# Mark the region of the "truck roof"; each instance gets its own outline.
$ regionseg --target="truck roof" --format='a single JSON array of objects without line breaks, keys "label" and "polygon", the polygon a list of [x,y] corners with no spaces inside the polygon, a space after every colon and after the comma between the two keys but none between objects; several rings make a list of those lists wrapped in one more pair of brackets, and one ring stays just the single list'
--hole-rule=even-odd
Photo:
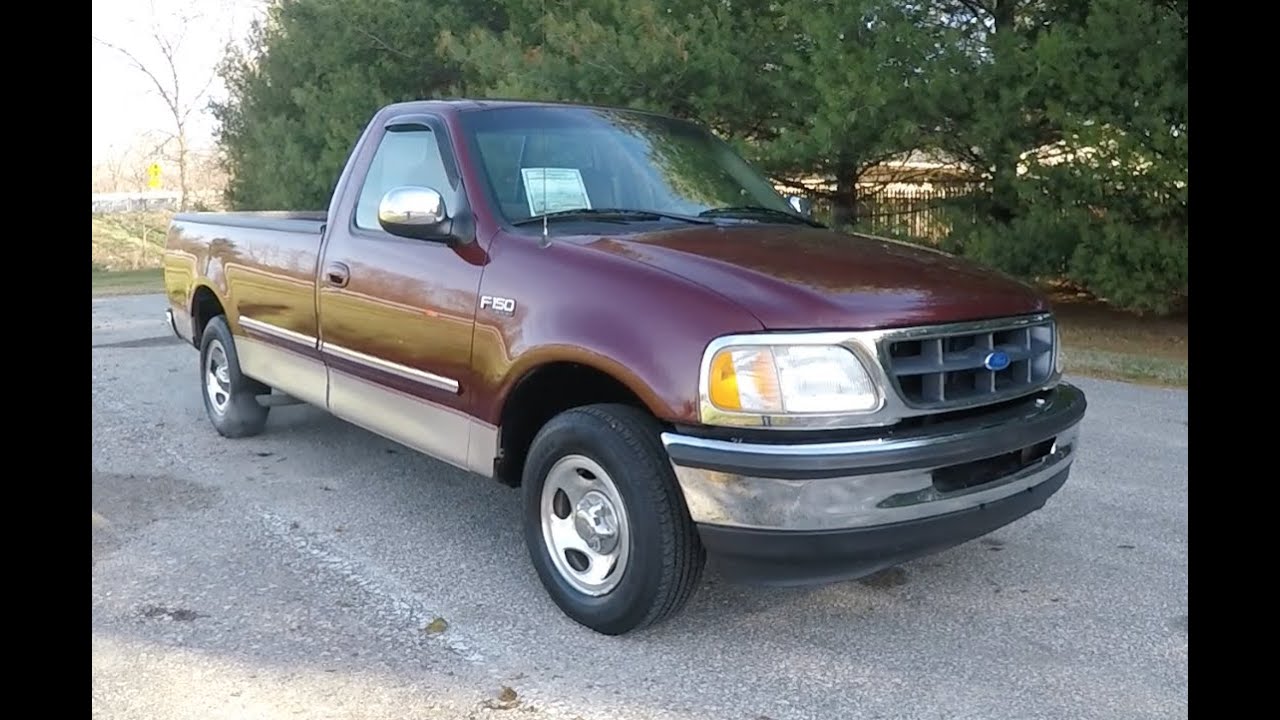
[{"label": "truck roof", "polygon": [[543,107],[586,108],[616,110],[626,110],[634,112],[649,112],[633,108],[626,108],[582,103],[512,99],[482,98],[441,98],[410,101],[391,104],[382,108],[382,113],[421,112],[429,112],[454,113],[513,107]]}]

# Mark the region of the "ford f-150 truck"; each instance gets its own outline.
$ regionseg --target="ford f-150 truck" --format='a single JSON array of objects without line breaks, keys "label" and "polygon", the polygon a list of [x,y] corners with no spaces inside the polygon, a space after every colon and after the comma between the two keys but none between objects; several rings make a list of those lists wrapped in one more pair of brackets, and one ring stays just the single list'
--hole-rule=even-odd
[{"label": "ford f-150 truck", "polygon": [[272,406],[307,402],[351,423],[468,471],[521,489],[525,543],[542,584],[567,617],[604,634],[622,634],[672,616],[691,597],[709,556],[728,580],[793,585],[856,578],[982,536],[1043,506],[1068,477],[1087,400],[1062,378],[1057,327],[1046,299],[1021,282],[940,252],[878,238],[834,232],[813,219],[806,200],[784,197],[725,142],[695,124],[639,111],[547,103],[453,100],[398,103],[378,110],[349,156],[326,212],[198,213],[176,215],[166,240],[165,281],[171,329],[199,350],[199,389],[214,429],[232,439],[261,433]]}]

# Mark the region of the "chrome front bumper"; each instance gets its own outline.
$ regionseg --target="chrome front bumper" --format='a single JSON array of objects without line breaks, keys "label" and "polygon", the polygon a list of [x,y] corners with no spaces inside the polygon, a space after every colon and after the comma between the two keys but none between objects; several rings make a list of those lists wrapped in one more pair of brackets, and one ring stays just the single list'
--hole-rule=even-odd
[{"label": "chrome front bumper", "polygon": [[[734,529],[809,533],[872,528],[919,521],[989,506],[1055,481],[1059,487],[1076,454],[1079,425],[1087,407],[1083,392],[1065,382],[1035,399],[973,418],[946,421],[908,430],[885,429],[879,438],[841,442],[767,444],[708,439],[668,432],[661,436],[672,462],[692,519],[701,526]],[[992,460],[1051,442],[1047,454],[1024,464],[1001,465],[1007,471],[963,489],[951,489],[936,480],[936,471]]]},{"label": "chrome front bumper", "polygon": [[172,309],[165,309],[165,316],[166,322],[170,327],[175,336],[181,337],[178,331],[175,321]]},{"label": "chrome front bumper", "polygon": [[165,309],[165,321],[170,327],[175,336],[185,341],[194,345],[194,337],[191,319],[189,314],[174,311],[173,307]]}]

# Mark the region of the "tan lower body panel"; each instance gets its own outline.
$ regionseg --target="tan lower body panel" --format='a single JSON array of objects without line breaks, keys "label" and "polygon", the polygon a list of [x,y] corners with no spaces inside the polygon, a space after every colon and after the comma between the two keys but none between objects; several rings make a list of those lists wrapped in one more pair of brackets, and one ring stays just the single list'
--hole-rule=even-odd
[{"label": "tan lower body panel", "polygon": [[435,458],[488,477],[493,473],[493,460],[496,455],[497,430],[461,413],[407,394],[387,388],[338,370],[329,369],[329,410],[336,416]]},{"label": "tan lower body panel", "polygon": [[[498,429],[460,412],[326,366],[320,359],[284,349],[278,345],[237,334],[236,345],[242,373],[290,396],[327,410],[337,417],[435,458],[491,478],[498,442]],[[251,318],[241,318],[242,324],[307,349],[315,348],[316,340]],[[347,362],[363,360],[348,352]],[[374,364],[372,357],[367,365],[380,369],[383,363]]]},{"label": "tan lower body panel", "polygon": [[242,372],[249,377],[259,381],[281,392],[322,408],[326,408],[328,379],[325,365],[319,359],[292,352],[262,341],[241,335],[236,337],[236,350]]}]

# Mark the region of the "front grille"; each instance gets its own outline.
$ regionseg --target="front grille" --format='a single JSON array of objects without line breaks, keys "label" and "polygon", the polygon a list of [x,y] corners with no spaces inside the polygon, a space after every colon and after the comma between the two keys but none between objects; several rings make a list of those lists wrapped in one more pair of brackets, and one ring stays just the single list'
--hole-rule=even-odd
[{"label": "front grille", "polygon": [[[887,372],[905,404],[918,409],[942,409],[984,404],[1032,391],[1048,381],[1054,372],[1055,331],[1052,319],[1046,318],[1034,323],[1011,321],[1008,326],[981,324],[970,329],[950,327],[935,334],[925,330],[906,337],[887,337],[881,350]],[[1003,352],[1008,360],[1007,368],[989,369],[988,359]]]}]

